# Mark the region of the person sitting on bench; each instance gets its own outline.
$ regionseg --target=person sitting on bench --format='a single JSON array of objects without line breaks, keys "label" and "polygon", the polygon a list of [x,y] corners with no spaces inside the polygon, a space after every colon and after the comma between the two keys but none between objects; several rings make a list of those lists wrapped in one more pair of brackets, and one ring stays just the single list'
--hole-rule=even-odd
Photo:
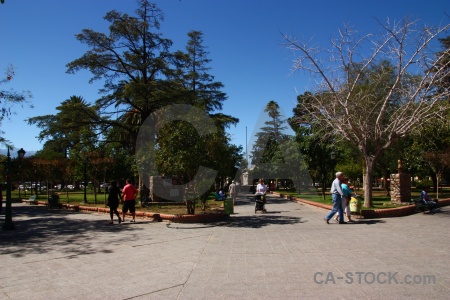
[{"label": "person sitting on bench", "polygon": [[220,201],[222,201],[226,199],[226,195],[224,194],[223,189],[218,190],[220,191],[214,193],[215,199],[215,200]]},{"label": "person sitting on bench", "polygon": [[428,188],[429,187],[424,187],[421,193],[420,197],[422,201],[426,204],[430,212],[434,212],[432,211],[437,208],[437,204],[435,201],[431,200],[430,196],[427,194]]}]

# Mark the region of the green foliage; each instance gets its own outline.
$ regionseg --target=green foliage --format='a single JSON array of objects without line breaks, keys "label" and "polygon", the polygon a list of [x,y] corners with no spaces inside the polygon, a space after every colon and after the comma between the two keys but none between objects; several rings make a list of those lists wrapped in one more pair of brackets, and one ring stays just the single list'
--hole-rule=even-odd
[{"label": "green foliage", "polygon": [[90,121],[97,116],[96,108],[90,105],[80,96],[72,96],[55,108],[58,112],[54,115],[48,115],[33,117],[28,119],[29,125],[35,125],[42,130],[37,138],[41,141],[47,141],[43,148],[62,153],[66,158],[70,150],[75,151],[86,151],[93,148],[96,142],[96,125]]},{"label": "green foliage", "polygon": [[253,146],[251,153],[252,162],[254,166],[250,173],[253,178],[291,179],[297,189],[304,185],[310,184],[310,176],[307,170],[307,165],[304,161],[297,143],[291,137],[284,133],[286,122],[280,112],[277,102],[272,100],[268,102],[264,110],[267,114],[269,118],[264,124],[256,135],[256,140]]},{"label": "green foliage", "polygon": [[[167,127],[161,129],[157,136],[145,137],[150,139],[148,147],[158,147],[151,149],[150,153],[136,153],[139,132],[146,120],[165,107],[177,104],[188,104],[203,110],[215,123],[223,136],[224,128],[237,123],[237,119],[217,112],[227,98],[225,93],[221,91],[223,84],[214,80],[214,76],[209,73],[211,61],[203,43],[203,34],[199,31],[190,31],[185,51],[170,52],[172,41],[164,37],[160,31],[160,23],[163,19],[163,13],[156,5],[144,0],[139,0],[137,9],[134,16],[114,11],[107,12],[105,18],[110,24],[108,34],[85,28],[75,37],[90,48],[84,55],[67,64],[67,73],[73,73],[83,70],[89,70],[93,75],[91,81],[104,79],[103,97],[95,102],[100,114],[91,118],[91,122],[98,125],[106,144],[114,144],[116,149],[126,150],[133,158],[137,157],[138,165],[132,164],[135,170],[156,164],[159,170],[146,170],[155,175],[155,171],[164,174],[169,174],[187,179],[195,175],[199,165],[216,167],[221,163],[226,166],[214,169],[220,172],[228,172],[237,162],[227,158],[234,155],[235,149],[229,144],[229,140],[218,136],[200,137],[194,128],[185,122],[173,122]],[[211,140],[216,140],[215,147],[224,149],[229,155],[224,155],[222,161],[213,155],[219,151],[207,143]]]},{"label": "green foliage", "polygon": [[[163,13],[156,5],[146,0],[138,0],[138,7],[133,16],[112,10],[104,18],[110,25],[106,34],[92,29],[84,29],[75,37],[89,48],[85,53],[67,64],[67,72],[72,74],[86,69],[92,73],[91,81],[102,80],[104,84],[101,92],[103,96],[92,105],[80,98],[74,96],[57,106],[58,114],[34,117],[28,120],[29,124],[37,125],[41,130],[39,139],[46,142],[44,148],[47,153],[54,152],[64,153],[68,160],[64,175],[69,180],[83,180],[84,163],[86,159],[88,178],[95,180],[105,172],[108,178],[121,178],[134,177],[140,167],[147,165],[152,166],[156,163],[158,169],[147,172],[156,175],[154,171],[183,178],[185,182],[194,176],[201,165],[217,171],[220,176],[233,176],[236,171],[237,161],[242,158],[241,148],[231,144],[224,129],[237,123],[238,119],[218,112],[227,98],[222,90],[223,84],[214,80],[214,76],[209,73],[211,61],[204,45],[202,31],[190,31],[185,51],[170,52],[172,41],[164,37],[160,31],[160,24],[163,20]],[[176,104],[188,104],[206,113],[216,127],[217,132],[201,136],[189,123],[175,120],[148,139],[152,151],[137,151],[138,133],[145,121],[164,108]],[[140,178],[146,183],[149,178]]]},{"label": "green foliage", "polygon": [[135,151],[136,138],[140,127],[150,114],[165,105],[174,103],[179,96],[181,85],[168,79],[172,72],[170,68],[173,55],[168,52],[172,42],[168,39],[163,38],[159,30],[160,23],[163,19],[163,13],[156,5],[144,0],[140,0],[134,17],[114,10],[107,13],[104,19],[110,23],[108,34],[97,32],[91,29],[83,29],[81,33],[76,35],[77,39],[88,46],[89,50],[79,58],[67,64],[67,73],[73,73],[83,70],[88,70],[93,74],[92,81],[104,79],[103,97],[96,101],[96,107],[101,111],[101,115],[91,120],[100,126],[100,130],[105,133],[105,142],[118,142],[128,149],[132,156]]},{"label": "green foliage", "polygon": [[260,131],[256,133],[256,139],[251,152],[252,163],[255,165],[258,170],[258,164],[277,163],[283,163],[283,160],[280,151],[279,145],[289,139],[282,132],[286,127],[284,126],[285,120],[283,120],[279,110],[279,106],[277,102],[270,100],[264,110],[268,115],[270,119],[264,122],[264,126],[260,128]]},{"label": "green foliage", "polygon": [[417,188],[415,189],[423,190],[424,188],[428,188],[433,186],[433,182],[429,180],[421,180],[423,181],[416,182],[415,187]]},{"label": "green foliage", "polygon": [[332,161],[331,154],[332,152],[337,153],[335,137],[327,134],[327,130],[320,126],[318,126],[317,119],[304,108],[311,104],[313,95],[309,92],[305,92],[304,94],[297,96],[297,100],[298,104],[293,108],[293,116],[288,121],[291,127],[296,133],[296,142],[297,142],[303,158],[306,163],[311,177],[315,183],[318,182],[325,184],[330,179],[334,177],[331,173],[332,168],[335,161]]},{"label": "green foliage", "polygon": [[[18,104],[22,105],[28,102],[28,99],[32,97],[31,92],[27,91],[18,92],[14,90],[0,90],[0,128],[2,123],[5,118],[11,118],[9,117],[15,113],[11,109],[13,105]],[[5,73],[6,77],[0,80],[0,86],[6,84],[12,80],[15,75],[14,70],[12,66],[8,66],[8,67]],[[7,143],[3,136],[4,132],[0,130],[0,143]]]}]

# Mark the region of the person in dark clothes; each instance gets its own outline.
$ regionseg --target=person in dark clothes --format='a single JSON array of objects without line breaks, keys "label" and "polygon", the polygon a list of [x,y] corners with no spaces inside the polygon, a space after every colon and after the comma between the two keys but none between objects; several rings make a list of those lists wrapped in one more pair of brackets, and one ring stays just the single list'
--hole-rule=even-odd
[{"label": "person in dark clothes", "polygon": [[110,216],[111,220],[110,224],[113,224],[113,215],[116,214],[118,218],[118,223],[120,224],[122,220],[117,210],[117,209],[119,205],[119,199],[122,199],[121,192],[117,185],[117,181],[111,181],[110,185],[107,205],[109,206],[110,210]]}]

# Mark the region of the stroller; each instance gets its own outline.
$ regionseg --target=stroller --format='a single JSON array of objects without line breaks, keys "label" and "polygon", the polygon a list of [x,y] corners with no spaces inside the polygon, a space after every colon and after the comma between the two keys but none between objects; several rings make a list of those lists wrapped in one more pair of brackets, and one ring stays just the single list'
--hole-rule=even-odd
[{"label": "stroller", "polygon": [[258,211],[265,213],[267,212],[265,208],[265,199],[262,197],[265,195],[261,194],[255,194],[255,214]]}]

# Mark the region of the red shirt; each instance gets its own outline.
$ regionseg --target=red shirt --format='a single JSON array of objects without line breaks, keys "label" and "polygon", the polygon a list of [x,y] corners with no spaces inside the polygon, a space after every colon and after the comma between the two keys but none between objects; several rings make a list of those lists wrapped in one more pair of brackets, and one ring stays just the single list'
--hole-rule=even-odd
[{"label": "red shirt", "polygon": [[136,186],[135,188],[132,184],[128,184],[123,188],[122,193],[124,197],[124,201],[135,200],[135,198],[137,191]]}]

